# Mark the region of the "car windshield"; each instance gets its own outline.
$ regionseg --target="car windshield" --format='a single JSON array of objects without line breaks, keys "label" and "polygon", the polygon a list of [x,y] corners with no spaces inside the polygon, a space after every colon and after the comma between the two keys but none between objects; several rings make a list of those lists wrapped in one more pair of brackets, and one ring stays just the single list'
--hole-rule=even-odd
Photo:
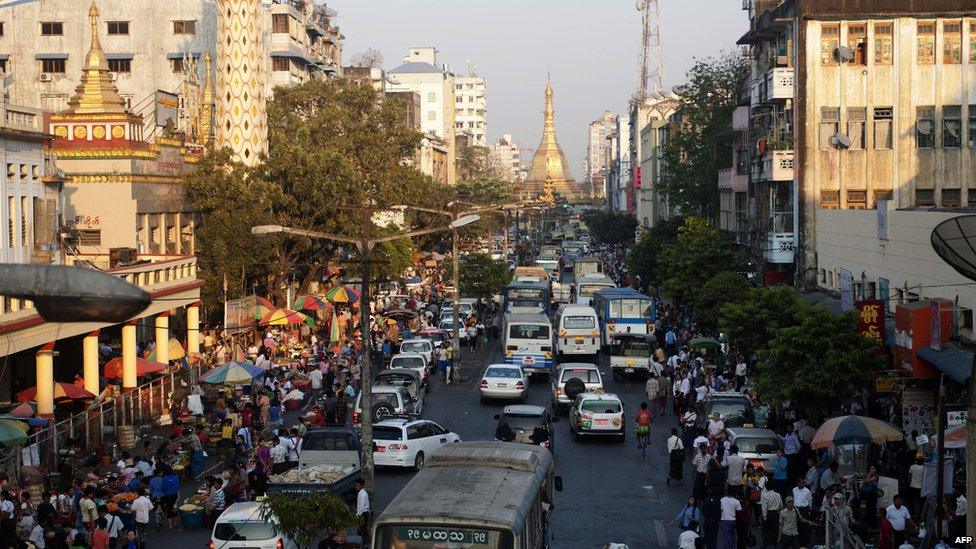
[{"label": "car windshield", "polygon": [[773,453],[780,448],[779,440],[766,437],[743,437],[735,437],[734,444],[738,446],[740,453],[748,453],[769,454]]},{"label": "car windshield", "polygon": [[514,431],[530,431],[537,427],[544,426],[544,418],[540,415],[508,414],[503,414],[499,420],[499,428],[501,429],[503,425],[508,425],[508,427]]},{"label": "car windshield", "polygon": [[566,329],[591,329],[595,328],[595,317],[589,316],[568,316],[563,318],[563,327]]},{"label": "car windshield", "polygon": [[550,338],[550,327],[545,325],[531,324],[513,324],[510,326],[509,337],[513,339],[526,339],[545,340]]},{"label": "car windshield", "polygon": [[648,341],[640,340],[633,340],[625,339],[622,345],[621,354],[622,356],[631,357],[649,357],[651,353],[651,347]]},{"label": "car windshield", "polygon": [[588,369],[567,369],[562,371],[561,384],[571,379],[579,379],[586,383],[600,383],[599,375],[597,371]]},{"label": "car windshield", "polygon": [[375,379],[377,384],[408,387],[414,383],[414,378],[406,374],[392,373],[377,375]]},{"label": "car windshield", "polygon": [[401,344],[401,352],[425,352],[429,350],[429,343],[425,342],[414,342],[406,341]]},{"label": "car windshield", "polygon": [[723,419],[733,416],[744,416],[748,410],[748,403],[732,400],[711,400],[708,405],[707,410],[706,417],[711,417],[712,414],[717,412]]},{"label": "car windshield", "polygon": [[522,377],[520,369],[510,368],[493,367],[488,369],[485,374],[485,377],[490,378],[503,378],[518,379]]},{"label": "car windshield", "polygon": [[374,440],[394,441],[398,441],[402,440],[402,431],[399,427],[383,426],[374,426],[373,431],[373,436]]},{"label": "car windshield", "polygon": [[424,366],[424,359],[421,357],[393,357],[393,360],[391,362],[391,367],[411,368],[420,367]]},{"label": "car windshield", "polygon": [[581,405],[581,409],[586,412],[601,414],[607,414],[620,413],[622,409],[620,401],[610,400],[600,400],[584,400]]},{"label": "car windshield", "polygon": [[275,529],[273,524],[265,522],[228,521],[230,522],[218,522],[214,529],[213,535],[215,539],[225,541],[259,541],[268,540],[276,537]]}]

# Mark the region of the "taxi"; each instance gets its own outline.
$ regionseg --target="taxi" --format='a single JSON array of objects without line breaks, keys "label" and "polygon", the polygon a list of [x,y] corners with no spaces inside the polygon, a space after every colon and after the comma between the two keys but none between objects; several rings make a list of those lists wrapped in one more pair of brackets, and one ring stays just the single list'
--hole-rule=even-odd
[{"label": "taxi", "polygon": [[618,442],[623,442],[626,437],[626,424],[622,401],[615,394],[598,391],[582,393],[576,397],[570,407],[569,416],[570,429],[575,441],[579,441],[583,435],[604,436],[614,436]]}]

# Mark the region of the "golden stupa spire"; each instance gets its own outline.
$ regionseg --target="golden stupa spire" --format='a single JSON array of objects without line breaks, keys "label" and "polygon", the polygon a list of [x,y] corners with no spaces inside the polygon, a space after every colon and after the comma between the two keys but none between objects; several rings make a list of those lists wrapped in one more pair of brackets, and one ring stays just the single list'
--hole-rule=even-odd
[{"label": "golden stupa spire", "polygon": [[118,93],[116,86],[111,82],[107,59],[100,45],[98,29],[98,23],[99,11],[94,1],[89,10],[89,15],[91,30],[91,45],[86,57],[80,84],[76,87],[75,94],[68,100],[68,112],[75,114],[121,114],[126,113],[125,101]]},{"label": "golden stupa spire", "polygon": [[215,94],[212,76],[212,60],[210,52],[208,50],[204,55],[205,73],[204,88],[203,86],[200,126],[201,140],[203,144],[212,144],[214,137],[214,122]]},{"label": "golden stupa spire", "polygon": [[551,83],[551,79],[547,73],[547,82],[545,93],[544,126],[541,141],[533,156],[528,176],[525,183],[525,189],[531,198],[540,198],[546,200],[554,194],[558,194],[574,202],[580,198],[581,191],[572,176],[565,156],[558,143],[555,125],[555,113],[553,103],[553,89]]}]

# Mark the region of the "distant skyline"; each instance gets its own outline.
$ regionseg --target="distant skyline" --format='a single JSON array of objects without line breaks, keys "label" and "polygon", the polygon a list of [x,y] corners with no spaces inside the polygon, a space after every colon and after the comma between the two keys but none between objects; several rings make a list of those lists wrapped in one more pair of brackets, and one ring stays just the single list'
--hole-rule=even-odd
[{"label": "distant skyline", "polygon": [[[383,69],[398,67],[410,47],[431,46],[438,48],[438,62],[450,64],[455,74],[467,74],[469,64],[488,80],[488,142],[494,142],[503,134],[511,134],[518,146],[535,149],[542,134],[544,95],[547,70],[552,73],[558,137],[576,180],[582,181],[589,123],[608,109],[625,116],[627,101],[636,88],[636,72],[639,52],[641,17],[630,0],[466,0],[459,2],[440,0],[333,0],[326,2],[339,13],[338,22],[344,35],[343,64],[350,64],[352,56],[373,47],[384,55]],[[661,0],[661,32],[665,59],[665,88],[681,82],[695,58],[714,56],[735,47],[735,40],[746,31],[747,19],[738,0]]]}]

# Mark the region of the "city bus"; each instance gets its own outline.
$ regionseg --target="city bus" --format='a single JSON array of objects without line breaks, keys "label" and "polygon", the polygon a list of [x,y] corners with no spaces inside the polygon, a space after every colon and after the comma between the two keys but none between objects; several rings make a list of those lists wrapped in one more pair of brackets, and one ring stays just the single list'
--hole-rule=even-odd
[{"label": "city bus", "polygon": [[562,241],[560,259],[561,270],[573,270],[575,260],[585,253],[585,244],[577,241]]},{"label": "city bus", "polygon": [[575,275],[573,287],[572,302],[578,304],[591,305],[593,295],[598,291],[605,289],[611,289],[617,287],[608,276],[601,274],[591,274],[581,275],[577,272]]},{"label": "city bus", "polygon": [[540,267],[518,266],[513,270],[512,281],[517,282],[540,282],[549,283],[548,271]]},{"label": "city bus", "polygon": [[592,299],[592,305],[598,315],[602,346],[605,348],[614,346],[614,335],[620,333],[643,334],[653,334],[653,324],[656,319],[656,307],[654,298],[641,294],[632,288],[608,288],[596,292]]},{"label": "city bus", "polygon": [[546,282],[513,281],[502,289],[502,312],[540,313],[548,315],[550,311],[551,296],[550,285]]},{"label": "city bus", "polygon": [[565,360],[566,355],[581,356],[595,356],[599,354],[601,346],[597,315],[594,309],[588,305],[576,304],[567,304],[559,307],[554,325],[556,332],[555,344],[557,360]]},{"label": "city bus", "polygon": [[530,374],[536,373],[548,375],[554,363],[553,358],[553,342],[551,324],[548,316],[538,313],[518,313],[506,312],[503,317],[502,330],[503,347],[506,363],[521,365],[524,371]]},{"label": "city bus", "polygon": [[596,257],[582,257],[575,260],[574,265],[574,273],[577,277],[582,275],[599,274],[603,274],[603,268],[602,261]]},{"label": "city bus", "polygon": [[372,547],[379,549],[462,549],[547,549],[551,546],[550,524],[554,510],[555,491],[562,491],[562,478],[554,476],[552,455],[546,448],[529,444],[478,441],[445,444],[428,456],[425,465],[382,512],[372,526]]}]

